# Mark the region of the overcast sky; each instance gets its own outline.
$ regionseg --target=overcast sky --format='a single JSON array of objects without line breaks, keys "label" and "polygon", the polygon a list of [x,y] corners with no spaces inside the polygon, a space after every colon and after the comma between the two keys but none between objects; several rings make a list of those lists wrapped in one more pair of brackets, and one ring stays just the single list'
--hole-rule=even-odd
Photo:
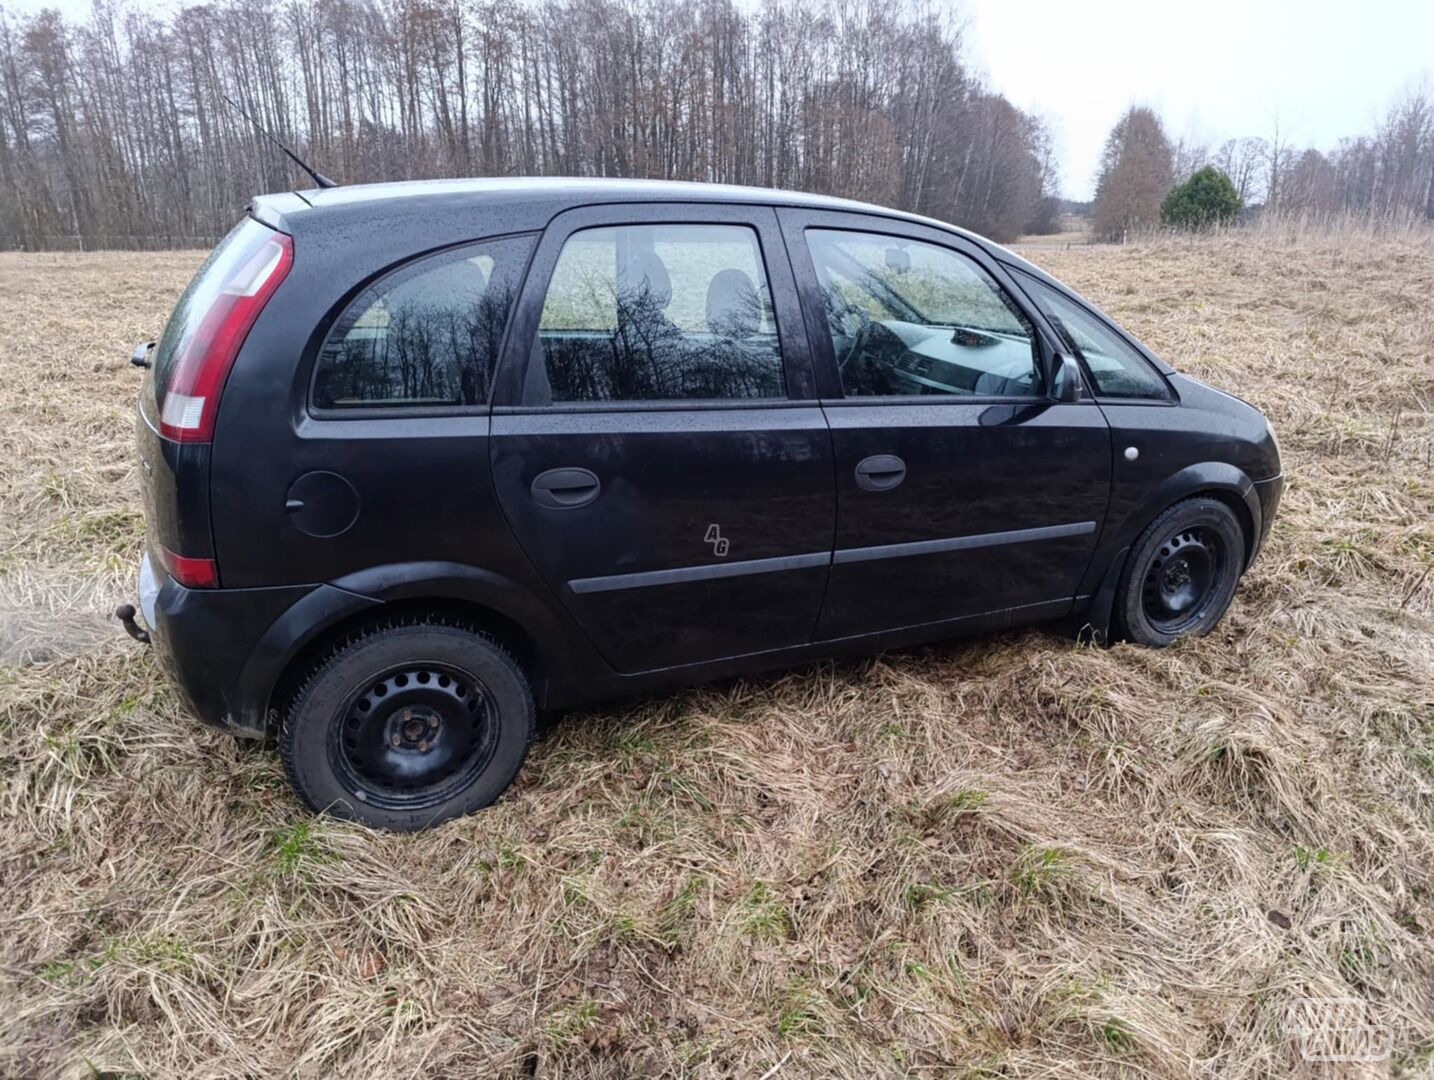
[{"label": "overcast sky", "polygon": [[[1213,146],[1234,135],[1270,135],[1276,123],[1294,144],[1330,150],[1341,137],[1369,132],[1388,105],[1403,91],[1422,82],[1434,87],[1434,0],[1065,0],[955,0],[952,9],[966,24],[966,55],[992,86],[1022,108],[1046,116],[1055,130],[1066,196],[1084,199],[1093,195],[1097,163],[1106,135],[1123,110],[1135,101],[1153,106],[1162,116],[1173,139],[1185,134]],[[88,16],[90,0],[0,0],[11,12],[26,14],[56,6],[71,20]],[[181,0],[151,0],[155,10],[173,11]],[[737,0],[744,11],[756,8],[761,0]]]},{"label": "overcast sky", "polygon": [[1085,0],[965,0],[967,53],[992,86],[1022,108],[1043,114],[1055,128],[1067,196],[1087,199],[1093,192],[1099,154],[1111,126],[1132,101],[1153,105],[1162,116],[1173,139],[1183,134],[1216,144],[1234,135],[1270,135],[1276,123],[1297,144],[1328,150],[1343,136],[1367,133],[1398,94],[1423,80],[1434,87],[1434,0]]}]

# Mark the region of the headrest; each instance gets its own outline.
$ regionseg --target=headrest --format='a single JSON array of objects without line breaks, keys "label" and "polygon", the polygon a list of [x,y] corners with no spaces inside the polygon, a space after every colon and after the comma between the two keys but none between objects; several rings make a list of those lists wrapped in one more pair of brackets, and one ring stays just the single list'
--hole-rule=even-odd
[{"label": "headrest", "polygon": [[725,269],[715,274],[708,288],[706,302],[706,316],[709,329],[713,334],[737,338],[748,337],[758,332],[761,324],[761,303],[751,278],[740,269]]},{"label": "headrest", "polygon": [[890,247],[885,250],[885,264],[888,269],[899,272],[909,270],[911,266],[911,260],[909,252],[899,247]]},{"label": "headrest", "polygon": [[386,304],[390,311],[395,311],[407,304],[415,302],[424,307],[436,306],[449,310],[460,311],[477,305],[486,293],[488,278],[482,267],[472,260],[461,259],[453,262],[427,268],[408,277],[387,291]]},{"label": "headrest", "polygon": [[662,259],[654,252],[643,252],[634,256],[629,262],[619,282],[622,295],[634,297],[645,292],[660,310],[666,307],[671,299],[672,292],[670,276]]}]

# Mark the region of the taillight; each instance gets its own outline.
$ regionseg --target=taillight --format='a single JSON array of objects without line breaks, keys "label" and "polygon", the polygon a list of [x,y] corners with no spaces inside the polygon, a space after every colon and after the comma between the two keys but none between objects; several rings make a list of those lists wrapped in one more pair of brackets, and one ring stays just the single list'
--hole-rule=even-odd
[{"label": "taillight", "polygon": [[161,407],[160,423],[161,435],[177,441],[204,442],[212,440],[220,393],[238,352],[263,307],[286,276],[293,259],[292,237],[272,231],[240,262],[222,284],[194,332],[180,345]]},{"label": "taillight", "polygon": [[190,588],[213,588],[218,586],[217,564],[214,559],[182,556],[160,546],[158,554],[161,563],[172,578],[181,585]]}]

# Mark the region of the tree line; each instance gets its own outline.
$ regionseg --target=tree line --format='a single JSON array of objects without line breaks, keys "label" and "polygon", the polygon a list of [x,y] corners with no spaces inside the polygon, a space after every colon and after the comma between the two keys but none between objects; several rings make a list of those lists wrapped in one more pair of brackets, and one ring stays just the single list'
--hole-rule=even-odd
[{"label": "tree line", "polygon": [[1091,210],[1092,232],[1097,239],[1113,241],[1160,226],[1163,215],[1169,220],[1168,194],[1203,170],[1219,170],[1235,194],[1233,205],[1262,213],[1319,215],[1352,214],[1376,217],[1434,220],[1434,99],[1428,90],[1411,90],[1388,109],[1371,134],[1342,139],[1331,152],[1297,147],[1276,120],[1269,135],[1229,139],[1216,147],[1169,137],[1158,115],[1148,107],[1132,106],[1114,126],[1104,146],[1096,194]]},{"label": "tree line", "polygon": [[204,245],[226,232],[254,194],[312,185],[224,99],[230,97],[318,169],[342,183],[452,176],[589,175],[682,179],[792,188],[869,200],[956,222],[999,239],[1057,227],[1055,159],[1048,127],[981,83],[964,60],[960,24],[922,9],[870,0],[769,0],[749,9],[721,0],[221,0],[184,7],[167,19],[113,0],[97,0],[88,20],[73,24],[51,9],[29,18],[0,17],[0,247]]}]

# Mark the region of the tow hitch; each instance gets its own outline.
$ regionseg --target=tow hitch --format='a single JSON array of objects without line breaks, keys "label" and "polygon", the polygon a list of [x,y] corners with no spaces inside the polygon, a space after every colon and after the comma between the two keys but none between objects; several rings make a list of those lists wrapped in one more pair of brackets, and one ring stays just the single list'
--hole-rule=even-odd
[{"label": "tow hitch", "polygon": [[124,629],[132,638],[141,643],[147,645],[151,644],[151,637],[150,632],[139,625],[135,620],[136,610],[132,604],[125,603],[118,606],[115,610],[114,615],[121,622]]}]

